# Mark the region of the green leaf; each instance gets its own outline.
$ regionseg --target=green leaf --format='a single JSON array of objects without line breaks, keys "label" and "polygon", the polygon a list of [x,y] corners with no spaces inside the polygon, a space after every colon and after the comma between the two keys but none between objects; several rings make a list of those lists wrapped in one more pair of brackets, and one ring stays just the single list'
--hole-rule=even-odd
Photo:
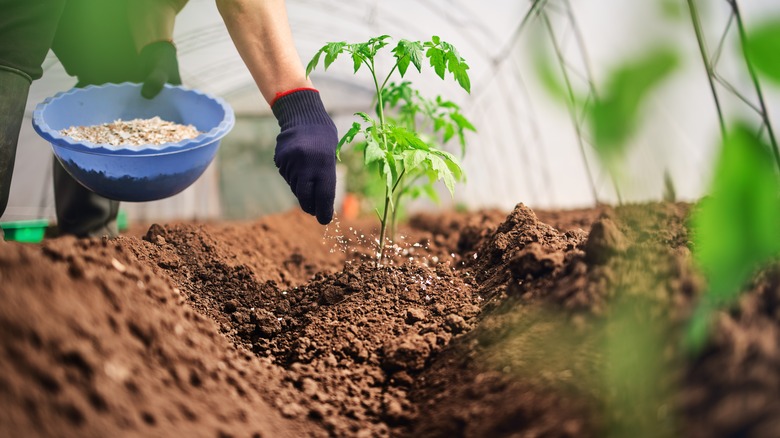
[{"label": "green leaf", "polygon": [[336,153],[336,157],[340,162],[340,150],[344,144],[352,142],[355,136],[361,131],[362,127],[359,123],[353,122],[351,127],[340,140],[337,146]]},{"label": "green leaf", "polygon": [[369,58],[374,58],[379,50],[388,45],[388,44],[385,40],[392,38],[388,35],[384,35],[369,39],[368,46],[370,47]]},{"label": "green leaf", "polygon": [[434,132],[438,132],[439,131],[447,125],[449,124],[447,121],[442,118],[435,118],[433,121],[434,125],[433,126]]},{"label": "green leaf", "polygon": [[459,113],[455,112],[455,113],[450,114],[450,118],[457,124],[459,128],[472,131],[472,132],[476,132],[476,129],[468,119]]},{"label": "green leaf", "polygon": [[411,62],[420,73],[422,66],[422,57],[423,47],[421,43],[417,41],[411,41],[402,39],[393,50],[393,53],[397,61],[399,72],[402,78],[404,76]]},{"label": "green leaf", "polygon": [[446,54],[447,64],[447,69],[451,72],[458,83],[463,89],[470,93],[470,80],[467,71],[470,67],[457,56],[456,52],[451,51]]},{"label": "green leaf", "polygon": [[324,62],[326,71],[330,65],[335,61],[339,54],[341,54],[347,44],[346,42],[333,42],[327,44],[325,50],[326,56]]},{"label": "green leaf", "polygon": [[444,159],[437,155],[433,154],[429,154],[428,159],[432,169],[435,173],[438,180],[442,180],[452,196],[454,196],[454,189],[455,179],[453,174],[447,165]]},{"label": "green leaf", "polygon": [[602,160],[608,162],[623,153],[629,139],[639,122],[641,104],[653,89],[675,69],[678,63],[677,52],[670,48],[663,47],[643,53],[640,58],[632,59],[612,71],[600,99],[595,102],[589,113],[594,137],[594,146]]},{"label": "green leaf", "polygon": [[420,139],[416,133],[399,126],[392,126],[390,132],[390,133],[393,138],[395,143],[403,149],[414,148],[412,149],[428,150],[429,146],[425,142]]},{"label": "green leaf", "polygon": [[362,65],[363,65],[363,59],[359,53],[357,52],[352,52],[352,56],[354,71],[354,73],[357,73]]},{"label": "green leaf", "polygon": [[430,65],[434,68],[435,73],[443,80],[446,71],[447,65],[444,51],[436,47],[430,47],[426,52],[426,57],[428,57],[430,61]]},{"label": "green leaf", "polygon": [[446,143],[453,137],[455,133],[455,129],[452,124],[447,123],[445,126],[445,129],[443,138],[443,142]]},{"label": "green leaf", "polygon": [[316,67],[319,61],[320,57],[323,52],[324,49],[319,49],[321,50],[317,51],[310,61],[307,66],[306,73],[307,78]]},{"label": "green leaf", "polygon": [[375,123],[374,119],[364,112],[357,112],[353,114],[357,116],[358,116],[368,123],[375,124]]},{"label": "green leaf", "polygon": [[404,168],[408,174],[415,169],[427,159],[429,152],[421,150],[415,149],[410,150],[403,151],[403,162]]},{"label": "green leaf", "polygon": [[433,37],[432,35],[432,42],[437,45],[440,44],[441,40],[439,36],[434,35]]},{"label": "green leaf", "polygon": [[[740,125],[725,138],[715,170],[710,197],[702,201],[692,217],[694,248],[694,256],[708,280],[708,290],[700,305],[704,310],[697,313],[699,321],[693,321],[690,330],[701,332],[701,327],[706,326],[711,318],[710,309],[732,304],[753,273],[764,264],[780,255],[780,233],[777,228],[780,223],[780,187],[774,167],[774,161],[768,145],[759,140],[748,126]],[[688,335],[701,341],[701,337],[692,333]]]},{"label": "green leaf", "polygon": [[378,143],[373,137],[368,137],[366,147],[364,153],[364,163],[368,165],[374,162],[381,161],[386,161],[385,156],[385,152]]},{"label": "green leaf", "polygon": [[747,37],[747,50],[749,59],[760,73],[777,83],[780,84],[780,17],[773,17],[772,19],[766,20],[754,27]]}]

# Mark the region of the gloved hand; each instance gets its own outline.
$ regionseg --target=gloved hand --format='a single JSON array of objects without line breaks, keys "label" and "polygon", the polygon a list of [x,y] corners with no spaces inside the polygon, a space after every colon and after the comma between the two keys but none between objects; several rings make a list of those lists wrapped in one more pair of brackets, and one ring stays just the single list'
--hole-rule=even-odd
[{"label": "gloved hand", "polygon": [[141,93],[143,97],[150,99],[154,98],[162,90],[165,83],[169,83],[175,85],[181,85],[181,81],[176,53],[176,48],[172,42],[166,41],[159,41],[146,45],[141,51],[139,56],[144,76],[144,82]]},{"label": "gloved hand", "polygon": [[290,92],[280,94],[272,103],[272,110],[279,123],[281,131],[277,138],[274,160],[277,167],[297,198],[301,207],[306,213],[316,216],[319,223],[324,225],[331,222],[333,215],[336,179],[336,163],[335,152],[338,140],[336,127],[324,107],[318,92],[313,89],[297,89]]}]

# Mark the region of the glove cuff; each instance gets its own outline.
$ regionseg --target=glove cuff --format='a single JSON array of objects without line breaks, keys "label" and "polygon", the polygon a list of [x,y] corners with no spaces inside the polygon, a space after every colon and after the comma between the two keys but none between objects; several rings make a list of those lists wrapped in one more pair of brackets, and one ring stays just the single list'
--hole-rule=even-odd
[{"label": "glove cuff", "polygon": [[144,57],[149,57],[153,53],[164,51],[168,51],[172,52],[175,57],[177,50],[176,46],[172,40],[160,40],[158,41],[150,42],[143,47],[139,53],[139,56]]},{"label": "glove cuff", "polygon": [[312,88],[300,88],[277,94],[271,105],[272,112],[277,119],[281,128],[284,129],[290,126],[305,124],[332,124],[332,120],[325,109],[318,91]]}]

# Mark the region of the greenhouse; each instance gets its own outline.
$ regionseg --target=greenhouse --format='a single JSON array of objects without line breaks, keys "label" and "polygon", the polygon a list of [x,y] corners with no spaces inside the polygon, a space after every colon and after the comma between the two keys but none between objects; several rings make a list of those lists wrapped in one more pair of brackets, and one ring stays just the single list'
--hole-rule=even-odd
[{"label": "greenhouse", "polygon": [[772,0],[551,0],[472,2],[453,0],[346,1],[300,0],[56,0],[45,6],[13,0],[0,3],[0,391],[0,436],[425,437],[615,436],[652,437],[780,436],[780,124],[780,4]]}]

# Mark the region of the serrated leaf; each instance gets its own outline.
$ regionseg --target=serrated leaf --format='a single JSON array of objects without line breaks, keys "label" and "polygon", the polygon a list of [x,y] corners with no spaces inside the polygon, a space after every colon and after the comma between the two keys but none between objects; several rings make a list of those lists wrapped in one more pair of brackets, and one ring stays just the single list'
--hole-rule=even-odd
[{"label": "serrated leaf", "polygon": [[384,40],[391,38],[389,35],[384,35],[369,39],[368,44],[370,47],[370,58],[374,58],[379,50],[388,45],[388,43]]},{"label": "serrated leaf", "polygon": [[354,73],[357,73],[362,65],[363,65],[363,58],[357,53],[359,52],[353,52],[351,56],[353,61]]},{"label": "serrated leaf", "polygon": [[431,41],[435,44],[440,44],[441,40],[439,36],[433,35]]},{"label": "serrated leaf", "polygon": [[414,65],[418,71],[421,71],[422,65],[422,57],[423,47],[421,43],[417,41],[401,40],[393,50],[393,53],[397,60],[399,72],[402,77],[405,75],[410,63]]},{"label": "serrated leaf", "polygon": [[452,51],[446,53],[448,71],[453,74],[454,77],[460,86],[466,91],[470,93],[470,79],[467,72],[469,66],[457,56],[456,52]]},{"label": "serrated leaf", "polygon": [[323,49],[319,49],[321,50],[317,51],[310,61],[307,66],[306,73],[307,78],[316,67],[319,61],[321,55],[323,51]]},{"label": "serrated leaf", "polygon": [[452,173],[456,181],[460,181],[464,178],[464,174],[462,169],[455,157],[451,157],[451,159],[444,160],[446,164]]},{"label": "serrated leaf", "polygon": [[445,52],[437,47],[430,47],[426,52],[426,57],[428,57],[431,65],[434,69],[435,73],[443,80],[447,67],[445,57]]},{"label": "serrated leaf", "polygon": [[379,161],[385,161],[385,152],[378,143],[373,137],[368,137],[366,147],[364,153],[364,163],[367,165]]},{"label": "serrated leaf", "polygon": [[429,146],[417,136],[417,134],[402,127],[396,126],[391,127],[391,134],[397,144],[404,149],[411,148],[415,149],[428,150]]},{"label": "serrated leaf", "polygon": [[426,151],[416,149],[404,151],[403,156],[403,163],[405,171],[408,173],[417,168],[421,164],[425,161],[429,153]]},{"label": "serrated leaf", "polygon": [[358,116],[368,123],[374,124],[374,119],[364,112],[357,112],[353,114],[357,116]]},{"label": "serrated leaf", "polygon": [[338,55],[342,53],[347,43],[345,42],[333,42],[327,44],[325,51],[326,54],[324,62],[325,70],[337,59]]},{"label": "serrated leaf", "polygon": [[431,165],[432,170],[434,171],[438,180],[442,180],[452,196],[454,196],[454,190],[455,180],[452,172],[447,165],[444,159],[434,154],[429,154],[428,159]]},{"label": "serrated leaf", "polygon": [[457,124],[459,128],[476,132],[476,129],[468,119],[459,113],[455,112],[450,114],[450,118]]},{"label": "serrated leaf", "polygon": [[357,122],[353,122],[351,127],[340,140],[337,146],[336,153],[336,157],[340,162],[340,150],[344,144],[352,142],[354,138],[361,130],[362,126]]}]

